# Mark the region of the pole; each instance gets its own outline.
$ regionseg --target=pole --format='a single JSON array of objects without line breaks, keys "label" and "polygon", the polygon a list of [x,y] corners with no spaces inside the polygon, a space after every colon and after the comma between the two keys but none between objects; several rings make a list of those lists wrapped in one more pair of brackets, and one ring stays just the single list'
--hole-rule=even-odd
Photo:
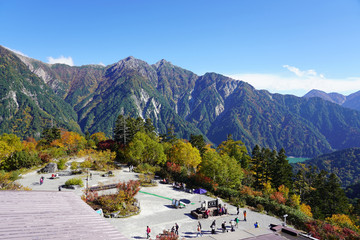
[{"label": "pole", "polygon": [[85,200],[87,203],[88,193],[88,188],[89,174],[89,169],[87,169],[87,173],[86,184],[86,200]]}]

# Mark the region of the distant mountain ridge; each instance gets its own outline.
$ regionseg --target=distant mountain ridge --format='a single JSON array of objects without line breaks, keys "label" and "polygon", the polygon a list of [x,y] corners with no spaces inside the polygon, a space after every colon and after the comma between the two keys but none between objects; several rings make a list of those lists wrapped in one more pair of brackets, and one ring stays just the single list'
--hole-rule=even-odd
[{"label": "distant mountain ridge", "polygon": [[[190,134],[202,134],[213,143],[218,144],[226,139],[228,134],[232,134],[234,139],[243,141],[250,151],[256,144],[278,150],[284,147],[288,155],[311,157],[338,149],[360,146],[360,112],[342,107],[336,104],[317,98],[301,98],[290,95],[271,94],[267,91],[257,90],[248,83],[232,79],[216,73],[209,73],[199,76],[192,72],[174,65],[163,59],[152,65],[133,57],[128,57],[108,66],[90,65],[76,67],[60,64],[50,65],[37,60],[15,54],[8,51],[6,55],[1,53],[0,58],[11,55],[13,60],[11,64],[0,66],[8,71],[15,71],[24,82],[28,75],[38,80],[37,85],[48,87],[48,99],[59,99],[57,103],[62,107],[59,111],[48,115],[56,125],[91,133],[102,131],[111,137],[116,119],[119,114],[152,119],[159,133],[165,133],[170,124],[174,126],[178,137],[189,138]],[[3,117],[0,123],[0,132],[13,132],[12,128],[3,128],[10,120]],[[1,82],[8,90],[10,83],[6,76],[2,76]],[[72,119],[60,117],[64,110],[71,113]],[[7,90],[0,94],[0,100],[10,94]],[[48,123],[42,123],[36,134]],[[19,132],[20,136],[26,136],[26,130]],[[72,128],[66,126],[71,122],[76,122]],[[22,66],[20,73],[14,66]],[[1,100],[0,104],[5,105],[5,101]],[[22,88],[20,83],[18,89]]]},{"label": "distant mountain ridge", "polygon": [[358,91],[347,96],[337,93],[327,93],[323,91],[313,89],[303,96],[305,98],[309,98],[318,97],[331,102],[341,105],[341,106],[349,108],[360,111],[360,91]]},{"label": "distant mountain ridge", "polygon": [[[336,151],[332,153],[321,155],[312,159],[307,160],[301,163],[307,165],[316,166],[319,171],[324,170],[330,173],[335,173],[339,177],[342,187],[350,186],[360,182],[360,148],[351,148],[347,149]],[[295,169],[298,169],[297,164],[293,164],[295,167]]]}]

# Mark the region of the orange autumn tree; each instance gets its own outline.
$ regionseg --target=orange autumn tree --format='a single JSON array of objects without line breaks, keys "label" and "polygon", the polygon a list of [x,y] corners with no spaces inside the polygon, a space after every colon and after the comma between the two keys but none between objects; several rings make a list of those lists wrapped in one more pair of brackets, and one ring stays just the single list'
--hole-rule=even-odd
[{"label": "orange autumn tree", "polygon": [[28,137],[26,140],[22,141],[23,149],[24,150],[29,151],[27,152],[32,152],[36,150],[37,142],[33,137]]},{"label": "orange autumn tree", "polygon": [[73,132],[63,131],[61,133],[61,138],[59,139],[54,140],[51,144],[51,146],[54,146],[62,148],[69,154],[71,154],[75,153],[80,150],[85,148],[86,143],[86,139],[82,136],[77,133]]}]

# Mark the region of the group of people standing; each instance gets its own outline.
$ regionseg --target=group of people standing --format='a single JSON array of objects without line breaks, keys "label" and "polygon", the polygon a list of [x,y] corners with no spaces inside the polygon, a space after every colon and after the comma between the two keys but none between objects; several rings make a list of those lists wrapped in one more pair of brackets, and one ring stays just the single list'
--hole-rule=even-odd
[{"label": "group of people standing", "polygon": [[178,231],[179,227],[180,226],[176,223],[174,224],[176,225],[171,228],[171,232],[177,235],[179,235]]},{"label": "group of people standing", "polygon": [[[239,221],[240,221],[238,217],[236,217],[236,218],[229,221],[231,231],[235,231],[235,227],[238,228]],[[202,226],[200,222],[201,221],[198,221],[196,229],[196,233],[197,233],[196,237],[202,237]],[[175,224],[171,229],[171,233],[173,233],[177,235],[179,235],[179,226],[176,222]],[[216,220],[213,220],[212,224],[210,226],[211,232],[212,234],[216,234]],[[221,229],[223,233],[226,232],[228,232],[226,224],[226,220],[221,223]],[[150,238],[150,234],[151,230],[149,226],[148,225],[146,230],[147,238],[147,239]],[[245,209],[243,212],[243,221],[247,221],[247,213]],[[237,215],[239,215],[240,211],[239,205],[237,208]],[[257,222],[254,224],[255,228],[258,228],[259,226],[258,222]],[[226,209],[227,210],[222,213],[226,214],[224,213],[228,210]],[[222,207],[225,208],[225,207],[226,206]]]},{"label": "group of people standing", "polygon": [[225,203],[222,207],[221,204],[219,204],[218,209],[218,213],[221,217],[223,214],[227,214],[228,212],[228,210],[226,205]]},{"label": "group of people standing", "polygon": [[[247,221],[246,217],[247,215],[247,213],[245,209],[243,212],[244,221]],[[238,216],[240,212],[240,208],[238,205],[237,207],[237,214]]]},{"label": "group of people standing", "polygon": [[[179,235],[179,226],[176,222],[174,226],[172,226],[171,231],[171,233],[174,233],[175,235]],[[150,237],[151,230],[149,226],[148,225],[146,230],[147,238],[148,240]]]},{"label": "group of people standing", "polygon": [[[239,222],[240,221],[238,217],[236,217],[236,218],[229,221],[231,231],[235,231],[235,227],[238,228]],[[210,226],[211,230],[211,233],[214,234],[216,233],[216,220],[214,220]],[[223,233],[226,232],[228,232],[226,224],[226,220],[221,223],[221,229]],[[202,236],[201,230],[201,226],[200,222],[198,222],[197,229],[197,236]],[[243,221],[247,221],[247,213],[245,209],[243,212]],[[241,214],[240,213],[240,208],[238,205],[237,210],[237,215]],[[258,228],[259,226],[258,222],[257,222],[254,224],[255,228]],[[224,214],[227,212],[225,211],[220,211]],[[221,209],[225,207],[225,206],[221,208],[219,209]]]}]

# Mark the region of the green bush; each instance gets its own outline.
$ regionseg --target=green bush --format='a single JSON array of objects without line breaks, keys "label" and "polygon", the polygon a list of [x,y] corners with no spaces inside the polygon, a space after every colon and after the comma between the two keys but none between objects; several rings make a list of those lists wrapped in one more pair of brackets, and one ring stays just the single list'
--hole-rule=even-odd
[{"label": "green bush", "polygon": [[52,147],[53,148],[49,148],[45,150],[44,149],[44,153],[50,154],[49,155],[53,158],[59,158],[65,156],[66,156],[66,151],[64,151],[64,150],[60,148]]},{"label": "green bush", "polygon": [[160,167],[158,166],[153,166],[147,163],[142,163],[138,165],[134,170],[136,172],[146,174],[155,174],[155,172],[159,171]]},{"label": "green bush", "polygon": [[282,204],[277,203],[277,202],[270,199],[257,196],[256,197],[252,196],[246,196],[246,201],[247,205],[254,207],[257,207],[258,205],[262,205],[264,209],[265,210],[269,213],[270,213],[279,217],[282,219],[284,214],[288,214],[287,221],[287,223],[293,225],[297,228],[304,230],[305,228],[305,223],[310,220],[310,218],[299,210]]},{"label": "green bush", "polygon": [[57,164],[58,170],[62,170],[66,169],[66,159],[62,158],[64,159],[60,159]]},{"label": "green bush", "polygon": [[241,198],[237,198],[239,197],[235,198],[234,197],[233,202],[232,200],[234,206],[240,206],[241,208],[245,207],[246,203],[245,199]]},{"label": "green bush", "polygon": [[22,168],[30,168],[37,165],[41,164],[41,160],[38,155],[29,153],[30,152],[23,151],[19,151],[14,153],[11,156],[5,160],[2,167],[4,170],[9,171],[18,170]]},{"label": "green bush", "polygon": [[[0,170],[0,183],[1,181],[1,180],[8,179],[11,181],[13,181],[17,180],[21,178],[20,173],[20,171],[18,170],[13,171],[9,172],[3,171],[5,170]],[[6,174],[6,178],[5,176]]]},{"label": "green bush", "polygon": [[79,165],[79,163],[74,161],[72,162],[71,163],[71,168],[70,166],[71,170],[73,170],[78,169]]},{"label": "green bush", "polygon": [[237,190],[236,190],[229,188],[224,187],[220,187],[216,189],[215,194],[225,199],[235,198],[236,199],[240,198],[241,200],[241,193]]},{"label": "green bush", "polygon": [[264,211],[265,208],[264,207],[262,204],[257,204],[257,209],[260,213]]},{"label": "green bush", "polygon": [[65,182],[66,187],[67,186],[74,185],[80,185],[82,188],[84,185],[83,180],[80,178],[72,178],[68,180]]}]

